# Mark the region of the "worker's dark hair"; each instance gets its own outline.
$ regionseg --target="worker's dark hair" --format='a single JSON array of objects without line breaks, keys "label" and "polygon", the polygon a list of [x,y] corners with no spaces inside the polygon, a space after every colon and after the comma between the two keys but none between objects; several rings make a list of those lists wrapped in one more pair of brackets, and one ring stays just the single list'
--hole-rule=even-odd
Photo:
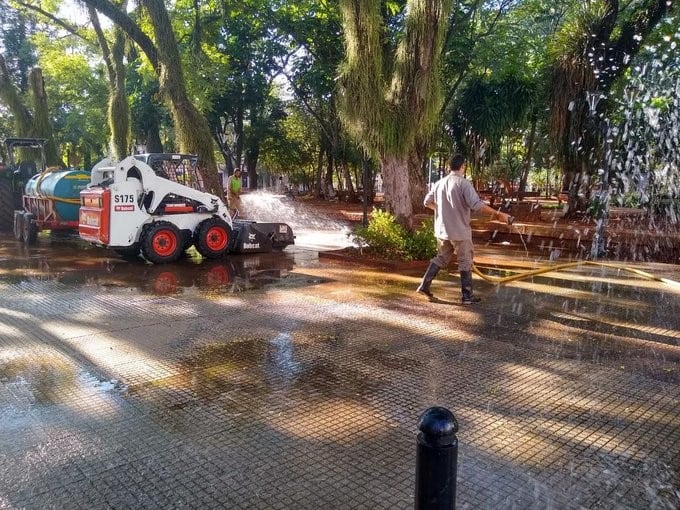
[{"label": "worker's dark hair", "polygon": [[460,154],[453,154],[449,160],[449,166],[450,170],[455,171],[459,171],[465,162],[465,158]]}]

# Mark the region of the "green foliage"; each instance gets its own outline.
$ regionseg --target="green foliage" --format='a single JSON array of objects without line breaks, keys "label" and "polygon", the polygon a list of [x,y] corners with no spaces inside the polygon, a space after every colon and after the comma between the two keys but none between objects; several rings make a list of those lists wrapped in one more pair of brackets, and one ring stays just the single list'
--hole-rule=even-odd
[{"label": "green foliage", "polygon": [[80,39],[73,37],[54,40],[47,32],[33,35],[32,41],[35,46],[39,57],[38,62],[43,71],[55,137],[62,150],[68,152],[67,163],[79,167],[90,154],[97,160],[105,151],[108,135],[106,114],[108,93],[103,67],[99,64],[100,58],[91,47],[86,46]]},{"label": "green foliage", "polygon": [[301,183],[308,187],[312,184],[318,150],[318,125],[315,119],[302,109],[290,103],[287,108],[289,112],[288,116],[281,122],[276,135],[267,137],[262,144],[261,168],[275,175],[288,175],[290,183]]},{"label": "green foliage", "polygon": [[431,219],[426,220],[417,230],[410,232],[397,222],[395,217],[389,212],[377,210],[372,214],[368,225],[355,230],[354,239],[365,253],[378,256],[390,260],[424,260],[433,257],[437,248]]},{"label": "green foliage", "polygon": [[410,260],[425,260],[433,258],[437,251],[437,242],[434,235],[433,218],[428,218],[423,222],[419,228],[412,232],[407,236],[406,247],[406,251]]},{"label": "green foliage", "polygon": [[372,215],[368,225],[357,229],[355,233],[355,241],[363,248],[365,247],[369,253],[378,254],[382,255],[385,259],[400,259],[404,258],[406,245],[406,231],[403,226],[397,223],[395,217],[387,211],[375,211]]}]

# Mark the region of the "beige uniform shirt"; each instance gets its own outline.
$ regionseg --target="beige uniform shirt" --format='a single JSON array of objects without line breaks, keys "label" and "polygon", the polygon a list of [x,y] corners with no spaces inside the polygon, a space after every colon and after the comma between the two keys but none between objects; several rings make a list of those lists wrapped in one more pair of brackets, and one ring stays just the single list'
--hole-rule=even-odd
[{"label": "beige uniform shirt", "polygon": [[431,190],[424,199],[424,206],[435,204],[434,232],[435,238],[454,241],[471,240],[472,236],[470,224],[471,211],[476,211],[483,207],[484,203],[480,198],[472,184],[456,172],[451,172],[446,176],[436,182]]}]

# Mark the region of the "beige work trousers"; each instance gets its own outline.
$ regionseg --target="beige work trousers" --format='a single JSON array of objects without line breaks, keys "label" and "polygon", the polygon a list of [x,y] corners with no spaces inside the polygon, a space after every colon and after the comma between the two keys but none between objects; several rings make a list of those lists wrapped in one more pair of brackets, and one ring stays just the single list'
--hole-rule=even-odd
[{"label": "beige work trousers", "polygon": [[235,194],[230,191],[228,194],[228,205],[232,216],[237,212],[239,212],[239,216],[242,213],[241,208],[241,201],[240,196]]},{"label": "beige work trousers", "polygon": [[437,265],[440,269],[446,269],[449,265],[455,253],[457,255],[458,271],[471,271],[473,263],[473,244],[472,240],[462,240],[458,241],[452,240],[437,239],[438,249],[438,254],[430,261]]}]

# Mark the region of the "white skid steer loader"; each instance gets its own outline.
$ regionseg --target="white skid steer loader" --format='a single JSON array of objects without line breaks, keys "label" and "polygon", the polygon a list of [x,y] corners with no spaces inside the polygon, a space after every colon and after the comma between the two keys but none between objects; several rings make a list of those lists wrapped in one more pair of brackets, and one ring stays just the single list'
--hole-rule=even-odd
[{"label": "white skid steer loader", "polygon": [[81,238],[96,245],[110,248],[124,256],[136,256],[140,254],[153,263],[167,263],[176,261],[186,249],[194,245],[200,254],[208,258],[218,258],[229,252],[259,252],[282,248],[295,242],[292,231],[286,223],[232,222],[227,207],[219,197],[195,189],[157,174],[152,167],[138,157],[131,156],[117,163],[105,158],[91,169],[91,185],[80,193],[79,234]]}]

